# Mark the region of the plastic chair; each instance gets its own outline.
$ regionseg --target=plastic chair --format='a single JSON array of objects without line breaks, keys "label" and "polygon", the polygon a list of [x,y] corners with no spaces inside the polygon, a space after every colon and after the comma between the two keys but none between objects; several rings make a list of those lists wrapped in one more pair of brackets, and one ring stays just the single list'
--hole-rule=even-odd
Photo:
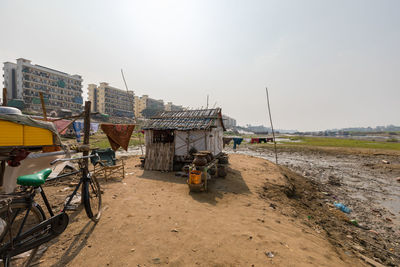
[{"label": "plastic chair", "polygon": [[91,157],[90,160],[94,167],[94,175],[98,175],[99,174],[104,176],[106,181],[111,175],[112,174],[122,174],[122,180],[125,176],[124,162],[122,159],[117,161],[120,161],[122,163],[117,164],[117,162],[115,151],[109,148],[105,149],[100,149],[92,150],[91,155],[98,154],[98,157]]}]

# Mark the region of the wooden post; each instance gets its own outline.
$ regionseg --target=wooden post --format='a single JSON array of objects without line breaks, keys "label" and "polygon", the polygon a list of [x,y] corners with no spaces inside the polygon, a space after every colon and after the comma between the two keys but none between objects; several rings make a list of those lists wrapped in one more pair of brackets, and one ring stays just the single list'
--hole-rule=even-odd
[{"label": "wooden post", "polygon": [[44,101],[43,93],[41,92],[39,92],[40,98],[42,109],[44,120],[47,121],[47,114]]},{"label": "wooden post", "polygon": [[205,147],[205,151],[207,151],[207,131],[205,131],[204,136]]},{"label": "wooden post", "polygon": [[[4,178],[5,169],[5,165],[6,161],[5,160],[1,160],[3,161],[0,161],[0,186],[3,186]],[[2,104],[3,106],[7,106],[7,88],[3,88],[3,100]]]},{"label": "wooden post", "polygon": [[[84,136],[83,145],[85,146],[89,146],[90,128],[90,120],[91,102],[89,101],[85,101],[84,120]],[[86,157],[84,160],[85,175],[86,177],[89,171],[89,161]],[[89,154],[89,149],[84,148],[83,156],[88,156]]]},{"label": "wooden post", "polygon": [[4,180],[4,176],[5,170],[6,164],[5,166],[6,161],[5,160],[1,160],[3,161],[0,161],[0,186],[3,186]]},{"label": "wooden post", "polygon": [[3,101],[2,105],[5,106],[7,106],[7,88],[3,88]]},{"label": "wooden post", "polygon": [[187,131],[187,155],[189,155],[190,145],[190,131]]}]

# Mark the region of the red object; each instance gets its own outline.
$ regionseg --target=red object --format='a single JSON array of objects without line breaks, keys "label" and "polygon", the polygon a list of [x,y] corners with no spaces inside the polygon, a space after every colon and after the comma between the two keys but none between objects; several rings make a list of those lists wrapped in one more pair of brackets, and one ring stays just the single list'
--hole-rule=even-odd
[{"label": "red object", "polygon": [[128,149],[130,139],[133,131],[135,127],[135,125],[131,124],[101,124],[100,126],[103,131],[107,136],[112,149],[115,151],[120,147],[121,147],[127,151]]},{"label": "red object", "polygon": [[20,165],[20,161],[24,160],[30,153],[29,151],[22,149],[15,149],[10,152],[10,160],[7,161],[8,165],[12,167],[17,167]]},{"label": "red object", "polygon": [[[62,135],[66,134],[66,132],[68,128],[64,128],[70,123],[72,122],[69,120],[56,120],[58,121],[53,121],[53,123],[56,127],[58,132]],[[61,132],[59,131],[64,130]]]},{"label": "red object", "polygon": [[255,143],[259,143],[259,138],[251,138],[251,144]]}]

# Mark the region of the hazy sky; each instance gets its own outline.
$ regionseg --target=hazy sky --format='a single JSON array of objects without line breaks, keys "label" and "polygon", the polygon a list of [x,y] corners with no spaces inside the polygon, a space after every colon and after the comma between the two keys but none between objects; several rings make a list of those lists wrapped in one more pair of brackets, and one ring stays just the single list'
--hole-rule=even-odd
[{"label": "hazy sky", "polygon": [[112,86],[124,88],[120,72],[123,67],[129,88],[134,90],[137,95],[147,94],[154,98],[192,107],[206,106],[206,95],[210,94],[210,103],[221,107],[223,112],[237,119],[239,124],[261,124],[268,125],[265,88],[269,87],[274,127],[279,128],[305,130],[395,124],[400,125],[400,1],[335,0],[295,1],[220,1],[216,0],[154,1],[70,1],[34,1],[0,0],[1,35],[0,40],[0,62],[13,61],[20,57],[31,59],[32,63],[54,68],[72,74],[83,75],[85,98],[88,83],[109,82]]}]

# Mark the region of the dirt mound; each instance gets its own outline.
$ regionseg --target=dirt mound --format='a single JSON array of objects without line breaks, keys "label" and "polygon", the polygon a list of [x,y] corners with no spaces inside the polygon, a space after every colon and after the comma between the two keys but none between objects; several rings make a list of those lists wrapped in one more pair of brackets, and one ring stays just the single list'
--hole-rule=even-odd
[{"label": "dirt mound", "polygon": [[273,201],[272,205],[279,208],[282,207],[280,211],[284,215],[303,219],[304,224],[314,229],[317,233],[321,233],[325,234],[327,238],[335,247],[344,249],[346,254],[358,256],[366,260],[362,255],[374,260],[370,263],[377,265],[380,263],[391,266],[396,266],[400,264],[399,252],[392,249],[397,246],[390,240],[374,231],[370,231],[366,226],[357,225],[357,222],[353,222],[342,212],[335,208],[333,204],[327,201],[323,192],[321,185],[297,174],[284,167],[280,167],[282,175],[286,178],[286,185],[279,185],[267,181],[259,193],[261,197],[269,201]]}]

